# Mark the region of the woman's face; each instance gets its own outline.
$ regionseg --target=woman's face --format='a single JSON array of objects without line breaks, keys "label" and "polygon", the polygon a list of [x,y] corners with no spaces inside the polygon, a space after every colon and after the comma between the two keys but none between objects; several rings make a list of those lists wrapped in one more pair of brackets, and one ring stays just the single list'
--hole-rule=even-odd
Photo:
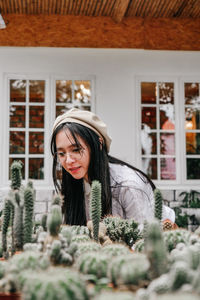
[{"label": "woman's face", "polygon": [[56,140],[57,156],[62,166],[67,172],[71,174],[73,178],[78,179],[84,178],[84,179],[88,181],[88,169],[90,161],[90,152],[88,146],[87,146],[82,138],[78,136],[76,137],[79,142],[81,146],[82,147],[77,147],[76,142],[75,142],[73,137],[68,129],[66,130],[62,130],[56,134]]}]

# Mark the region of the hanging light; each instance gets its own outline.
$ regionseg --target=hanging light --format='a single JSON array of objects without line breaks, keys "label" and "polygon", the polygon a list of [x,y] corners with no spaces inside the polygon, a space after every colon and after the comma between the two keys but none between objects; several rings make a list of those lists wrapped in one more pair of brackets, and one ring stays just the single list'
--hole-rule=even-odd
[{"label": "hanging light", "polygon": [[6,25],[2,16],[0,12],[0,29],[5,29],[6,27]]}]

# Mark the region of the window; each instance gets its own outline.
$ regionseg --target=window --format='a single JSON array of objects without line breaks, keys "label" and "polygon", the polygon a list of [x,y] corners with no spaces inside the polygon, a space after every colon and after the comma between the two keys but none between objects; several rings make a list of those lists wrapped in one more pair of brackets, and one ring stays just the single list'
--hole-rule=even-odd
[{"label": "window", "polygon": [[13,160],[21,160],[23,164],[22,175],[24,179],[44,179],[44,138],[45,124],[44,120],[45,114],[45,80],[28,80],[15,79],[9,80],[10,100],[9,129],[9,169]]},{"label": "window", "polygon": [[200,178],[200,87],[200,82],[196,81],[179,80],[179,77],[172,80],[143,80],[142,78],[138,80],[138,96],[140,103],[140,136],[141,140],[140,147],[141,167],[146,174],[151,178],[161,184],[176,184],[185,186],[185,184],[192,184],[197,185]]},{"label": "window", "polygon": [[185,81],[184,86],[184,96],[185,126],[185,139],[186,161],[186,179],[191,180],[200,179],[200,83],[196,82],[189,83]]},{"label": "window", "polygon": [[56,116],[74,107],[86,110],[91,110],[94,104],[92,100],[92,89],[93,83],[92,79],[67,79],[49,75],[43,78],[35,79],[32,75],[22,76],[17,76],[7,75],[7,95],[9,110],[8,122],[9,130],[9,134],[7,139],[8,143],[8,151],[6,155],[8,158],[4,164],[7,170],[4,181],[7,182],[10,177],[9,171],[13,160],[20,160],[23,164],[22,173],[23,179],[28,180],[28,179],[35,180],[39,183],[49,185],[51,181],[51,157],[49,144],[52,126]]},{"label": "window", "polygon": [[141,117],[142,121],[141,130],[141,141],[142,167],[145,173],[147,173],[152,179],[159,180],[176,180],[176,169],[175,146],[175,123],[174,100],[174,82],[141,82]]},{"label": "window", "polygon": [[89,80],[56,80],[56,116],[57,116],[72,108],[72,107],[76,107],[83,110],[86,110],[90,111],[91,109],[91,81]]}]

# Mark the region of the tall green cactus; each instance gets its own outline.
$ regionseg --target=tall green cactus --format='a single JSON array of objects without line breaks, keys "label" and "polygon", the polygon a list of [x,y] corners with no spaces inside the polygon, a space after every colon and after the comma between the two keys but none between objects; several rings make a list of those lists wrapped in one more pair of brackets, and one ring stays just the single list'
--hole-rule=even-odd
[{"label": "tall green cactus", "polygon": [[15,200],[14,217],[14,242],[15,250],[19,251],[23,249],[23,212],[23,206],[21,202],[20,194],[17,190],[15,193]]},{"label": "tall green cactus", "polygon": [[155,198],[154,202],[155,200],[154,207],[154,217],[159,220],[161,221],[162,219],[162,212],[163,202],[163,198],[160,190],[159,189],[155,189],[154,192],[154,200]]},{"label": "tall green cactus", "polygon": [[98,241],[99,229],[99,224],[101,217],[101,213],[102,209],[101,204],[101,184],[99,181],[95,180],[93,182],[92,180],[91,190],[90,209],[90,218],[92,219],[93,227],[93,236],[94,240]]},{"label": "tall green cactus", "polygon": [[14,190],[19,189],[21,185],[22,177],[21,173],[22,165],[21,161],[13,161],[12,165],[11,166],[11,188]]},{"label": "tall green cactus", "polygon": [[33,189],[29,184],[24,191],[24,243],[30,243],[32,240],[32,233],[33,221],[34,203],[34,191]]},{"label": "tall green cactus", "polygon": [[2,233],[2,244],[4,255],[7,251],[7,233],[10,221],[11,209],[11,205],[9,199],[5,199],[4,207],[3,212],[3,216]]}]

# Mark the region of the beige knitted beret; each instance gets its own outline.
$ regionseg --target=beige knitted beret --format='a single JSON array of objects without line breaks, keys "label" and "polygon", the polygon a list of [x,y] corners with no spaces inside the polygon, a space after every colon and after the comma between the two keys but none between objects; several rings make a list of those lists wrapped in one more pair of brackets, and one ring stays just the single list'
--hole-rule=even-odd
[{"label": "beige knitted beret", "polygon": [[77,108],[73,108],[63,114],[58,116],[55,121],[53,127],[53,132],[61,123],[72,122],[77,123],[89,128],[95,132],[97,134],[104,139],[107,149],[108,153],[109,152],[110,146],[112,140],[111,139],[107,133],[107,127],[105,123],[101,120],[100,121],[99,117],[92,112],[78,109]]}]

